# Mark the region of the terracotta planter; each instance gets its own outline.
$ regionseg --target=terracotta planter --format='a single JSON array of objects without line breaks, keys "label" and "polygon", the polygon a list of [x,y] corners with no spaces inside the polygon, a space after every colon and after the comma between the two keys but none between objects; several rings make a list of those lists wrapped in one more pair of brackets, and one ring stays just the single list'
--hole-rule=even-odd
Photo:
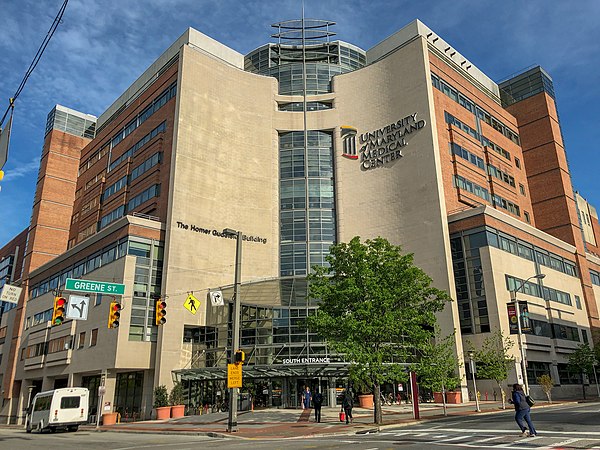
[{"label": "terracotta planter", "polygon": [[170,417],[171,412],[171,408],[172,407],[169,406],[165,407],[156,407],[156,419],[158,420],[162,420],[169,419]]},{"label": "terracotta planter", "polygon": [[374,406],[373,395],[371,394],[365,394],[363,395],[358,395],[359,401],[359,406],[365,408],[373,408]]},{"label": "terracotta planter", "polygon": [[[451,404],[449,403],[456,404],[461,403],[462,395],[461,397],[460,392],[453,392],[446,391],[446,403]],[[440,392],[434,392],[433,395],[433,401],[436,403],[443,403],[442,398],[442,393]]]},{"label": "terracotta planter", "polygon": [[[461,392],[447,391],[446,394],[446,403],[449,404],[457,404],[461,403]],[[434,397],[434,402],[437,403],[443,403],[442,394],[441,392],[435,392],[433,393]]]},{"label": "terracotta planter", "polygon": [[450,404],[458,404],[462,403],[462,399],[461,392],[457,391],[458,392],[447,392],[446,395],[447,403]]},{"label": "terracotta planter", "polygon": [[171,418],[179,418],[184,417],[185,413],[185,405],[173,405],[175,406],[171,406]]},{"label": "terracotta planter", "polygon": [[115,412],[111,412],[113,413],[106,413],[102,414],[102,422],[103,426],[111,425],[115,425],[116,423],[117,413]]}]

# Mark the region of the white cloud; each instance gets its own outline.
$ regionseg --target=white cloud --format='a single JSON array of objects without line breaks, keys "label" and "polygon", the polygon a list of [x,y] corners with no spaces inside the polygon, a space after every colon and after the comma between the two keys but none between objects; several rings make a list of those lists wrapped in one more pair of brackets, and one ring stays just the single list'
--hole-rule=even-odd
[{"label": "white cloud", "polygon": [[37,157],[24,164],[19,165],[18,163],[14,164],[12,169],[6,171],[4,178],[3,183],[10,182],[18,178],[24,177],[33,173],[37,173],[39,169],[40,161],[40,157]]}]

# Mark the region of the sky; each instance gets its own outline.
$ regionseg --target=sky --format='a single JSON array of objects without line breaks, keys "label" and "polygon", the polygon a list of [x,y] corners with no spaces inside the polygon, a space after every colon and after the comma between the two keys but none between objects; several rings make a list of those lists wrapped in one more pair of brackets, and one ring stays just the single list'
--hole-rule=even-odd
[{"label": "sky", "polygon": [[[70,0],[62,21],[36,69],[16,102],[8,161],[4,167],[5,177],[0,183],[0,248],[29,225],[47,114],[57,104],[99,117],[144,71],[166,49],[188,28],[192,27],[243,54],[273,40],[271,24],[301,17],[302,0]],[[500,81],[533,65],[541,65],[553,78],[559,114],[574,188],[593,205],[600,209],[600,160],[593,156],[600,144],[600,0],[451,0],[305,0],[305,17],[335,21],[336,38],[367,50],[407,24],[418,18],[492,79]],[[3,114],[64,0],[0,0],[0,110]]]}]

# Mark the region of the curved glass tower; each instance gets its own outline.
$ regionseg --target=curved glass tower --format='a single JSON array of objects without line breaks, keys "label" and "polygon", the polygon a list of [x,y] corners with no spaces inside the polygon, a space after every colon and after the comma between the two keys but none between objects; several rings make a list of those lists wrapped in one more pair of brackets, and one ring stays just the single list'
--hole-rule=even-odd
[{"label": "curved glass tower", "polygon": [[336,238],[333,156],[333,136],[331,130],[307,130],[307,114],[316,114],[335,107],[333,99],[323,99],[322,94],[332,93],[331,80],[334,75],[353,71],[366,65],[366,53],[357,47],[340,41],[330,41],[335,34],[330,30],[335,22],[313,19],[283,21],[272,25],[278,31],[272,35],[278,43],[267,44],[248,54],[245,59],[245,70],[256,73],[277,78],[279,82],[279,94],[290,98],[279,101],[279,112],[303,112],[304,126],[302,130],[284,131],[279,132],[280,218],[280,276],[306,276],[311,266],[326,264],[325,257]]}]

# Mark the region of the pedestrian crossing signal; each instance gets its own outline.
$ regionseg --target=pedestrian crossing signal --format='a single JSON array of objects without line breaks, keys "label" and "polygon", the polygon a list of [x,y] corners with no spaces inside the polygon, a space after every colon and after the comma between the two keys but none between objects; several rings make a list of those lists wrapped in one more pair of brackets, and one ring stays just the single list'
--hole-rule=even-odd
[{"label": "pedestrian crossing signal", "polygon": [[156,301],[156,303],[155,322],[157,326],[162,325],[166,323],[166,306],[167,306],[166,302],[160,299]]},{"label": "pedestrian crossing signal", "polygon": [[245,352],[241,350],[237,350],[235,353],[234,358],[234,363],[237,364],[243,364],[245,360]]},{"label": "pedestrian crossing signal", "polygon": [[67,300],[64,297],[58,296],[54,298],[54,304],[51,325],[54,326],[60,325],[64,322],[65,318],[65,313]]},{"label": "pedestrian crossing signal", "polygon": [[115,300],[110,303],[109,315],[108,320],[108,328],[118,328],[119,326],[120,312],[122,308],[121,304]]}]

